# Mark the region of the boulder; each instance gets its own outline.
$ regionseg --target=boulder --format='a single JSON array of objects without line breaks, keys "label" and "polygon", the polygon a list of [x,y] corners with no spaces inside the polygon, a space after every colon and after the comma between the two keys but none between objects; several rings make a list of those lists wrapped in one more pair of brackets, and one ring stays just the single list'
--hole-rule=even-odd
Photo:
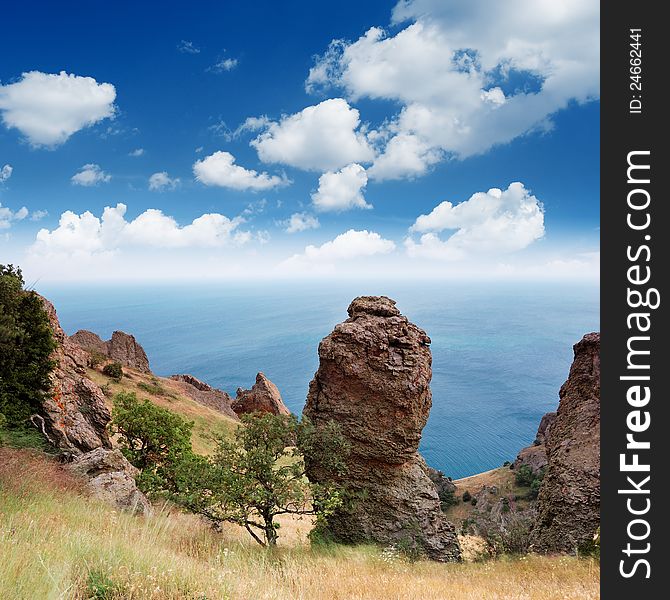
[{"label": "boulder", "polygon": [[118,449],[112,450],[101,448],[97,448],[74,459],[70,466],[74,473],[84,476],[87,480],[87,485],[93,496],[98,498],[121,509],[144,515],[151,514],[151,507],[145,496],[138,490],[134,479],[138,472],[136,468],[132,466]]},{"label": "boulder", "polygon": [[434,560],[455,561],[460,559],[460,549],[453,525],[447,521],[441,509],[438,493],[423,459],[418,452],[418,445],[431,408],[431,366],[430,339],[426,333],[403,316],[389,297],[357,297],[348,308],[349,319],[338,325],[319,345],[319,367],[311,383],[303,415],[311,420],[317,429],[332,421],[339,425],[350,446],[346,475],[340,476],[328,471],[326,466],[307,461],[307,473],[311,481],[326,483],[334,481],[346,487],[355,500],[328,518],[326,533],[337,541],[345,543],[371,543],[410,547]]},{"label": "boulder", "polygon": [[237,421],[238,417],[231,407],[233,401],[230,395],[226,392],[213,387],[191,375],[187,374],[177,374],[170,377],[172,381],[176,382],[181,392],[198,403],[223,413]]},{"label": "boulder", "polygon": [[568,378],[559,391],[560,402],[555,419],[546,432],[547,467],[537,500],[537,516],[531,536],[533,550],[540,552],[574,552],[584,545],[590,544],[599,525],[600,499],[600,333],[588,333],[574,347],[574,358]]},{"label": "boulder", "polygon": [[238,415],[254,413],[268,413],[276,415],[288,415],[291,413],[284,404],[280,393],[277,387],[260,371],[256,377],[255,385],[249,390],[238,388],[236,398],[232,403],[232,408]]}]

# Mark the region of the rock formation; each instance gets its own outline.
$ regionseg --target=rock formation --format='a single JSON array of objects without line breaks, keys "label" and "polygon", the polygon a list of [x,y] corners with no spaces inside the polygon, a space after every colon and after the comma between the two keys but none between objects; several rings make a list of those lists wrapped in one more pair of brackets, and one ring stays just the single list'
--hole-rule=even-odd
[{"label": "rock formation", "polygon": [[90,353],[98,353],[114,361],[143,373],[150,373],[150,368],[148,358],[145,351],[133,336],[120,331],[114,331],[110,340],[104,341],[95,333],[85,330],[79,330],[70,337],[71,341]]},{"label": "rock formation", "polygon": [[238,388],[236,398],[232,403],[232,408],[238,415],[257,412],[278,415],[283,414],[288,416],[290,412],[284,404],[280,393],[277,387],[260,371],[256,378],[256,382],[250,390]]},{"label": "rock formation", "polygon": [[320,365],[310,386],[304,414],[318,428],[332,420],[339,425],[351,448],[347,461],[348,471],[341,479],[319,464],[308,464],[308,476],[313,482],[339,481],[356,497],[353,504],[328,518],[327,531],[335,540],[347,543],[373,542],[386,545],[395,544],[416,549],[434,560],[445,561],[460,560],[460,550],[453,525],[444,518],[436,488],[429,477],[427,466],[417,450],[431,407],[431,366],[430,339],[425,332],[402,316],[392,300],[386,297],[358,297],[348,308],[349,318],[337,326],[319,345]]},{"label": "rock formation", "polygon": [[170,379],[176,382],[179,388],[184,394],[200,404],[221,412],[234,419],[238,418],[236,414],[231,407],[233,401],[230,395],[226,392],[213,387],[188,374],[171,375]]},{"label": "rock formation", "polygon": [[441,503],[442,510],[446,510],[453,500],[453,497],[457,488],[451,478],[445,476],[443,472],[435,469],[431,467],[427,467],[427,475],[433,483]]},{"label": "rock formation", "polygon": [[593,536],[599,524],[600,492],[600,333],[588,333],[574,347],[574,358],[568,378],[560,390],[560,401],[556,417],[548,430],[546,438],[547,468],[539,494],[537,506],[537,518],[531,536],[532,549],[541,552],[573,552],[581,546],[592,542]]},{"label": "rock formation", "polygon": [[528,466],[535,475],[539,474],[543,468],[547,467],[546,439],[546,435],[550,426],[554,421],[556,417],[557,412],[550,412],[543,415],[534,441],[532,445],[521,450],[513,464],[513,468],[516,469],[523,465]]},{"label": "rock formation", "polygon": [[145,496],[137,489],[134,477],[138,474],[138,470],[127,461],[119,449],[111,450],[104,448],[98,448],[75,458],[70,467],[74,472],[87,478],[89,489],[92,495],[121,509],[147,515],[151,513],[151,507]]},{"label": "rock formation", "polygon": [[113,450],[106,428],[110,420],[110,413],[101,390],[95,383],[86,377],[86,368],[89,358],[88,353],[69,339],[61,328],[54,306],[47,300],[42,298],[57,345],[52,357],[56,365],[51,375],[52,396],[43,402],[41,414],[33,416],[33,422],[57,448],[63,451],[65,457],[73,461],[73,468],[79,472],[87,475],[89,487],[94,494],[122,508],[127,508],[144,513],[148,512],[149,505],[146,499],[136,487],[133,477],[134,468],[119,451]]}]

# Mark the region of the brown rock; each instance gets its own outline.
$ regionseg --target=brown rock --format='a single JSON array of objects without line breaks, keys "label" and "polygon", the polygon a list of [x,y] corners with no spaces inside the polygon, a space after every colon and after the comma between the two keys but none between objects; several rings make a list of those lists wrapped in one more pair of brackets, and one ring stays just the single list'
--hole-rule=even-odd
[{"label": "brown rock", "polygon": [[534,474],[539,474],[541,470],[547,466],[547,457],[545,441],[548,429],[556,418],[556,412],[548,412],[542,418],[533,445],[525,448],[520,451],[513,465],[514,469],[517,469],[523,465],[529,466]]},{"label": "brown rock", "polygon": [[600,333],[588,333],[574,347],[574,360],[567,380],[561,388],[559,406],[555,420],[551,425],[546,435],[547,467],[538,498],[537,517],[531,536],[533,549],[540,552],[573,552],[584,544],[590,543],[599,525],[600,491]]},{"label": "brown rock", "polygon": [[88,363],[88,354],[77,345],[71,342],[61,328],[54,306],[47,300],[43,298],[44,306],[49,318],[55,340],[59,344],[52,355],[56,365],[51,375],[52,387],[52,396],[43,403],[43,419],[44,433],[61,449],[76,455],[101,447],[110,448],[111,444],[106,429],[107,424],[111,417],[102,392],[96,384],[86,377],[86,367]]},{"label": "brown rock", "polygon": [[109,358],[131,368],[144,373],[149,373],[150,370],[148,358],[143,348],[136,340],[134,336],[125,333],[121,331],[114,331],[110,340],[107,344]]},{"label": "brown rock", "polygon": [[433,559],[443,561],[460,560],[460,550],[453,525],[444,518],[436,488],[428,474],[427,468],[417,449],[431,406],[431,366],[430,339],[425,332],[402,316],[391,299],[386,297],[359,297],[352,302],[348,311],[350,318],[338,325],[319,345],[320,366],[311,383],[304,414],[318,428],[332,420],[339,424],[352,449],[347,461],[348,471],[344,479],[337,477],[318,464],[308,464],[308,477],[315,482],[339,481],[358,497],[351,508],[341,510],[328,519],[327,530],[335,540],[347,543],[373,542],[385,545],[396,544],[409,545]]},{"label": "brown rock", "polygon": [[124,366],[131,368],[143,373],[150,373],[149,361],[145,351],[133,336],[120,331],[113,332],[111,339],[105,342],[96,334],[86,330],[79,330],[69,339],[89,353],[97,353],[105,356],[109,359],[120,363]]},{"label": "brown rock", "polygon": [[118,449],[113,450],[98,448],[74,459],[69,467],[76,473],[86,477],[88,488],[94,496],[121,509],[145,515],[151,514],[151,507],[145,496],[137,488],[134,477],[138,474],[138,470],[132,466]]},{"label": "brown rock", "polygon": [[149,510],[149,502],[136,487],[134,477],[136,470],[118,450],[111,450],[111,444],[107,431],[107,426],[111,418],[101,389],[92,381],[86,377],[86,369],[89,359],[88,353],[68,338],[62,330],[54,306],[47,300],[42,298],[57,346],[52,357],[56,365],[51,375],[52,396],[43,402],[41,414],[33,416],[33,421],[54,445],[63,451],[66,458],[73,460],[72,468],[87,477],[89,487],[96,496],[117,506],[146,514]]},{"label": "brown rock", "polygon": [[232,408],[238,415],[258,412],[263,413],[268,413],[276,415],[288,415],[291,413],[284,404],[280,393],[277,387],[260,371],[256,376],[256,381],[251,390],[246,390],[238,387],[236,399],[232,403]]},{"label": "brown rock", "polygon": [[76,344],[85,350],[90,353],[97,353],[104,356],[108,354],[107,342],[103,341],[97,334],[87,330],[79,330],[69,338],[71,342]]},{"label": "brown rock", "polygon": [[175,381],[182,392],[195,401],[205,406],[221,412],[234,419],[238,419],[237,415],[231,407],[233,401],[229,394],[223,391],[213,387],[188,374],[179,374],[170,376],[171,380]]}]

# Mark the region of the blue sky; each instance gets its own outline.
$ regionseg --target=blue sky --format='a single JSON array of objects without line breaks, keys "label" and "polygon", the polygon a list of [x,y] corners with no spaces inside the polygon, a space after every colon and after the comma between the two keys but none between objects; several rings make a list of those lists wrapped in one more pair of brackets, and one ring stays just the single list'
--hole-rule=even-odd
[{"label": "blue sky", "polygon": [[532,277],[597,279],[599,207],[598,3],[514,0],[510,3],[411,0],[398,3],[210,2],[150,4],[118,2],[112,7],[80,2],[5,7],[0,54],[0,261],[20,263],[32,278],[170,278],[175,271],[195,277],[366,277],[383,274],[432,277]]}]

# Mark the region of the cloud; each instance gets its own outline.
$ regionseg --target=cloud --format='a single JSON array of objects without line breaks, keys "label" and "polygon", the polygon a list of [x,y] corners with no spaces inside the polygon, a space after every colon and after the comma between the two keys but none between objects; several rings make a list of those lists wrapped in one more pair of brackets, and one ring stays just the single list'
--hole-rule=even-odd
[{"label": "cloud", "polygon": [[5,164],[0,170],[0,183],[3,183],[7,181],[11,176],[13,172],[13,168],[10,164]]},{"label": "cloud", "polygon": [[167,172],[163,171],[164,172],[156,172],[149,177],[149,190],[155,191],[174,190],[180,183],[180,178],[170,178]]},{"label": "cloud", "polygon": [[586,102],[599,97],[599,3],[594,0],[557,2],[550,0],[513,0],[503,3],[475,0],[465,3],[454,0],[401,0],[393,10],[393,24],[405,26],[394,35],[374,26],[356,41],[334,40],[309,72],[305,87],[312,92],[334,87],[343,90],[350,101],[366,98],[400,103],[401,109],[382,126],[388,142],[368,172],[371,178],[386,179],[420,175],[443,157],[461,159],[478,154],[546,125],[552,115],[573,101]]},{"label": "cloud", "polygon": [[395,242],[382,238],[378,233],[365,230],[359,231],[351,229],[330,241],[326,242],[320,246],[308,245],[303,253],[294,255],[280,264],[281,269],[298,270],[315,266],[324,267],[329,267],[338,262],[372,257],[376,255],[386,255],[395,249]]},{"label": "cloud", "polygon": [[49,214],[47,210],[36,210],[38,211],[33,211],[30,216],[30,220],[33,221],[38,221],[48,216],[48,214]]},{"label": "cloud", "polygon": [[320,227],[320,224],[317,218],[307,213],[302,212],[292,214],[288,219],[282,222],[282,224],[285,228],[285,232],[291,234],[300,232],[311,229],[316,229]]},{"label": "cloud", "polygon": [[358,164],[351,164],[336,172],[327,172],[320,176],[318,191],[311,195],[314,206],[318,211],[342,211],[354,208],[369,209],[373,206],[365,202],[362,191],[367,184],[368,179],[364,168]]},{"label": "cloud", "polygon": [[215,65],[212,66],[207,70],[218,73],[227,72],[232,70],[236,68],[238,64],[238,60],[234,58],[227,58],[218,61]]},{"label": "cloud", "polygon": [[132,157],[138,157],[142,156],[146,153],[145,152],[144,148],[139,148],[132,150],[128,155]]},{"label": "cloud", "polygon": [[16,211],[15,212],[8,208],[4,207],[0,203],[0,229],[7,229],[11,226],[12,222],[24,220],[28,216],[29,212],[25,206]]},{"label": "cloud", "polygon": [[251,142],[262,162],[283,164],[306,170],[328,171],[337,169],[355,162],[370,162],[374,157],[374,153],[365,136],[360,124],[359,111],[349,106],[345,99],[335,98],[310,106],[295,114],[283,116],[279,121],[265,123],[265,131]]},{"label": "cloud", "polygon": [[284,177],[269,174],[265,172],[260,173],[254,170],[250,170],[235,164],[235,157],[228,152],[218,151],[203,159],[195,162],[193,170],[197,180],[206,185],[224,187],[237,190],[266,190],[281,186],[287,185],[291,182]]},{"label": "cloud", "polygon": [[93,77],[82,77],[62,71],[58,74],[49,74],[36,71],[24,73],[17,82],[0,86],[0,111],[5,127],[18,129],[33,146],[55,147],[66,142],[69,137],[78,131],[114,116],[116,92],[115,87],[109,83],[98,83]]},{"label": "cloud", "polygon": [[[544,214],[542,204],[520,182],[514,182],[504,191],[496,188],[473,194],[468,200],[455,205],[447,201],[441,203],[428,214],[419,216],[410,229],[410,234],[421,234],[418,242],[410,235],[405,241],[408,256],[441,260],[457,260],[484,255],[495,256],[523,249],[544,236]],[[446,230],[455,231],[447,240],[441,239],[438,234]]]},{"label": "cloud", "polygon": [[90,163],[81,167],[80,171],[71,177],[71,181],[73,185],[85,186],[86,187],[96,186],[100,183],[106,183],[111,180],[111,176],[102,170],[98,164]]},{"label": "cloud", "polygon": [[38,232],[32,248],[33,253],[41,254],[88,255],[116,252],[131,246],[150,248],[215,248],[233,244],[245,243],[252,236],[247,232],[238,230],[244,219],[238,217],[231,219],[219,213],[204,214],[186,226],[180,226],[174,218],[164,214],[160,209],[148,209],[131,221],[125,219],[127,208],[125,204],[120,203],[113,207],[105,207],[101,219],[89,211],[79,214],[69,211],[62,213],[57,227],[52,230],[42,229]]},{"label": "cloud", "polygon": [[196,47],[192,41],[185,40],[181,40],[177,47],[178,51],[182,53],[191,54],[198,54],[202,51],[197,47]]}]

